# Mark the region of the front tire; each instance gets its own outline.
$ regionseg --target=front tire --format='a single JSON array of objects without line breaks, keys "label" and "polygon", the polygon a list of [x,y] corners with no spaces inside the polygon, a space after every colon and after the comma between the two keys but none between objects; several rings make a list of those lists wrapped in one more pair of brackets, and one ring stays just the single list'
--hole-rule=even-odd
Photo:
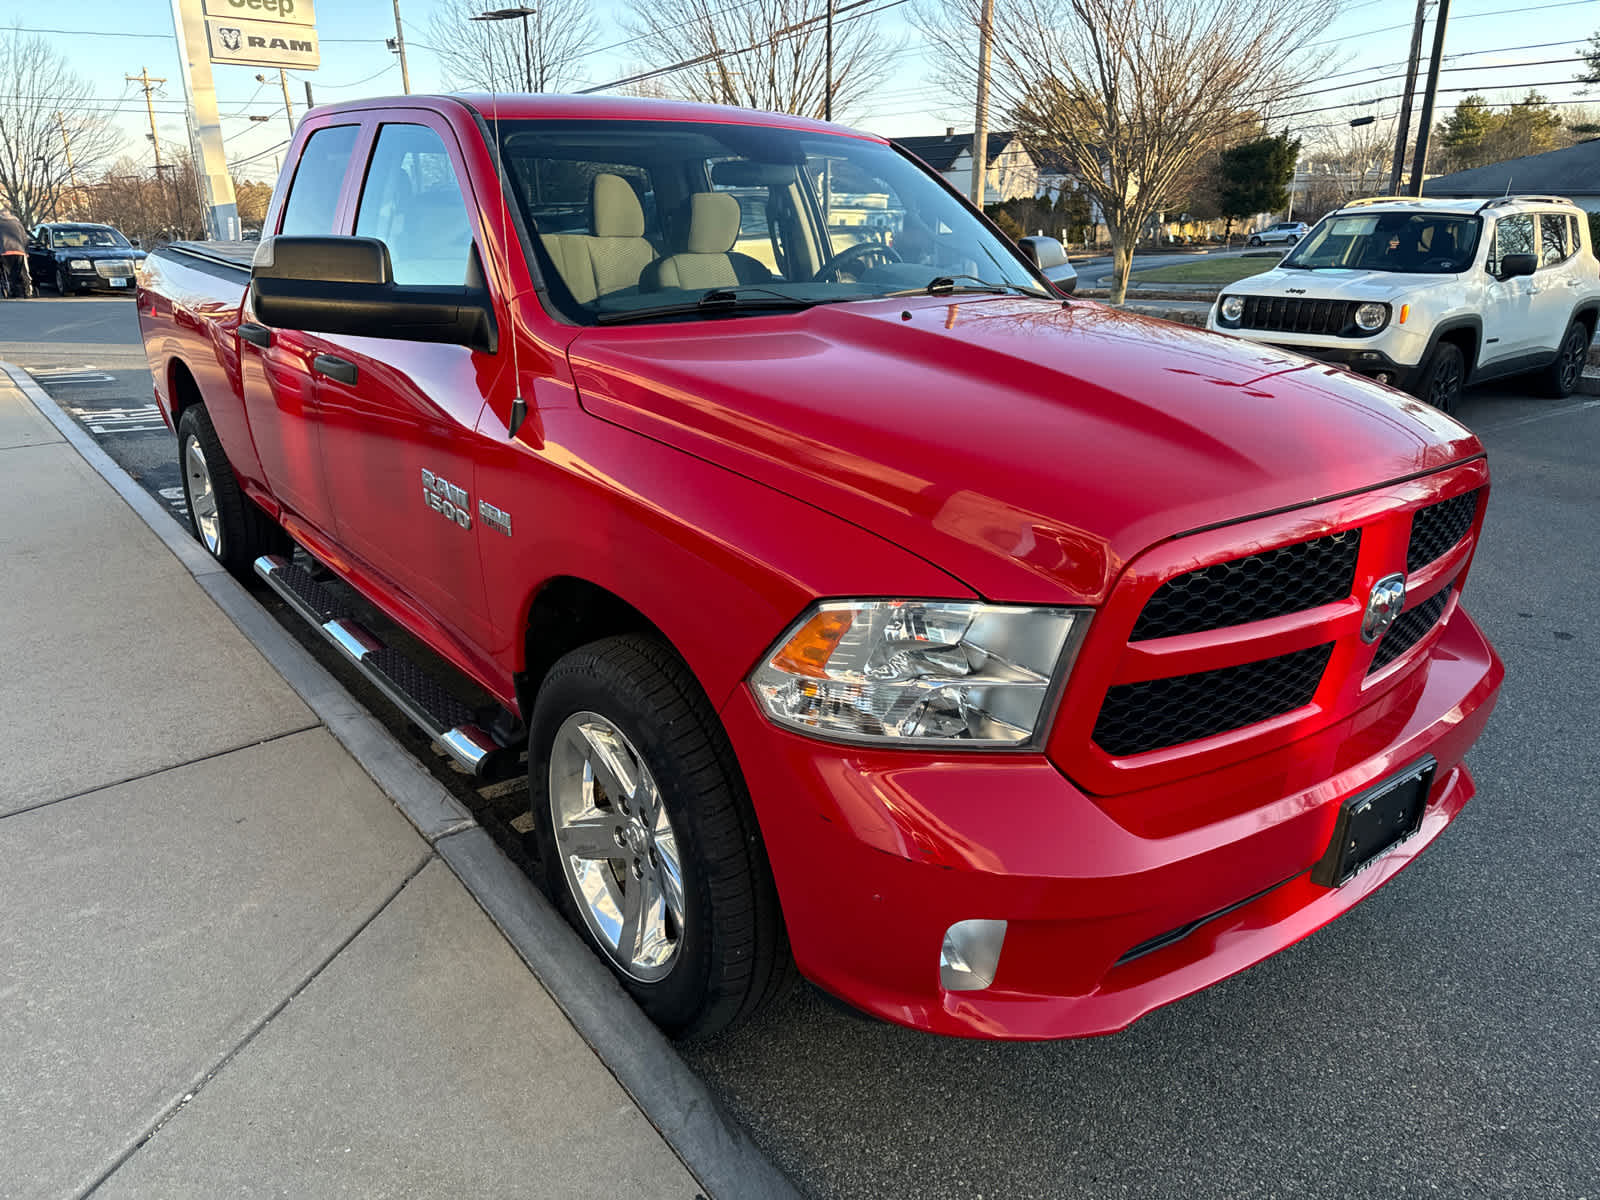
[{"label": "front tire", "polygon": [[253,563],[261,554],[290,554],[294,546],[288,534],[242,493],[204,405],[195,403],[183,410],[178,423],[179,465],[192,533],[205,549],[232,574],[244,581],[253,579]]},{"label": "front tire", "polygon": [[787,990],[795,974],[764,847],[733,751],[708,700],[687,667],[667,646],[652,637],[629,635],[604,639],[571,651],[556,663],[540,688],[528,729],[530,804],[536,850],[535,879],[576,930],[590,943],[649,1017],[672,1037],[693,1037],[736,1027]]},{"label": "front tire", "polygon": [[70,279],[65,267],[57,266],[55,274],[55,287],[60,296],[65,297],[71,294]]},{"label": "front tire", "polygon": [[1577,390],[1581,380],[1591,338],[1587,325],[1575,319],[1566,330],[1555,360],[1537,378],[1537,387],[1541,394],[1556,399],[1565,398]]},{"label": "front tire", "polygon": [[1450,342],[1441,342],[1436,347],[1420,380],[1416,393],[1419,398],[1448,414],[1454,414],[1458,408],[1465,381],[1465,360],[1460,348]]}]

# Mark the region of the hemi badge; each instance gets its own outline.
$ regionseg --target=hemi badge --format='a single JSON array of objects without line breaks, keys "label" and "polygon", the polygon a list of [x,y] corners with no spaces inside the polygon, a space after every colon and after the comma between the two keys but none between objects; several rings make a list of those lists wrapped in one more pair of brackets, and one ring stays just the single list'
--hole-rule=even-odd
[{"label": "hemi badge", "polygon": [[512,535],[512,523],[510,514],[481,499],[478,504],[479,516],[486,526],[495,530],[509,537]]}]

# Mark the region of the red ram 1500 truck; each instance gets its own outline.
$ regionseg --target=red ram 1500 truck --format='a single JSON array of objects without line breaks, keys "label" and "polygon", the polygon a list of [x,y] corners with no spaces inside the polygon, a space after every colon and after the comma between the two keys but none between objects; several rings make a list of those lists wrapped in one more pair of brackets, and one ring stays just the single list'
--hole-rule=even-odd
[{"label": "red ram 1500 truck", "polygon": [[[466,767],[509,771],[525,745],[538,880],[649,1013],[675,1035],[736,1025],[800,974],[869,1014],[944,1034],[1026,1039],[1107,1033],[1292,944],[1376,890],[1441,833],[1474,791],[1462,757],[1486,724],[1504,669],[1460,602],[1489,491],[1482,444],[1443,413],[1342,371],[1269,348],[1136,317],[1052,291],[1038,240],[1019,251],[922,164],[880,139],[789,116],[629,99],[416,96],[312,110],[298,128],[257,249],[179,244],[151,255],[140,276],[139,310],[159,404],[175,431],[196,535],[227,568],[262,576]],[[449,664],[430,675],[356,621],[325,573],[345,581]],[[486,710],[459,699],[468,678],[498,701]]]}]

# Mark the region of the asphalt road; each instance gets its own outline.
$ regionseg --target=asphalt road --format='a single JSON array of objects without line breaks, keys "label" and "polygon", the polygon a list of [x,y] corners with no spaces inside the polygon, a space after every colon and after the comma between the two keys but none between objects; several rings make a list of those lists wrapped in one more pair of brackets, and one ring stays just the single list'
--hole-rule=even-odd
[{"label": "asphalt road", "polygon": [[[1002,1045],[936,1039],[853,1017],[810,990],[739,1034],[684,1047],[683,1054],[780,1165],[817,1197],[1526,1197],[1600,1200],[1600,914],[1592,839],[1600,825],[1600,757],[1593,728],[1600,717],[1600,609],[1593,597],[1600,542],[1600,399],[1553,402],[1497,391],[1469,393],[1461,414],[1488,442],[1495,479],[1485,534],[1465,599],[1507,660],[1509,679],[1488,731],[1471,756],[1480,795],[1428,854],[1371,900],[1298,946],[1117,1036],[1085,1042]],[[0,358],[21,363],[153,491],[163,486],[157,459],[175,455],[170,434],[131,427],[150,392],[126,300],[0,302]],[[515,782],[471,797],[507,816],[499,835],[514,851]],[[373,698],[373,712],[404,734],[395,712]]]}]

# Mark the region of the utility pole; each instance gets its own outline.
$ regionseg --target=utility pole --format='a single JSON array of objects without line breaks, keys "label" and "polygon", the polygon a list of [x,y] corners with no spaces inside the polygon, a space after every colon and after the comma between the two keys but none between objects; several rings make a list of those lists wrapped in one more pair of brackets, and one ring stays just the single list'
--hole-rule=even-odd
[{"label": "utility pole", "polygon": [[286,70],[279,68],[280,83],[285,105],[286,115],[290,135],[292,138],[294,131],[294,121],[292,103],[287,84]]},{"label": "utility pole", "polygon": [[979,29],[978,86],[972,152],[972,173],[971,202],[982,212],[986,198],[987,162],[987,131],[992,31],[994,0],[983,0]]},{"label": "utility pole", "polygon": [[315,106],[313,95],[312,86],[308,80],[303,80],[306,99],[306,104],[308,111]]},{"label": "utility pole", "polygon": [[75,213],[79,209],[78,198],[78,186],[68,133],[61,113],[57,111],[55,116],[63,141],[65,158],[74,199],[73,208]]},{"label": "utility pole", "polygon": [[1398,195],[1406,153],[1413,98],[1418,70],[1424,27],[1427,0],[1417,0],[1416,12],[1401,106],[1398,118],[1395,148],[1389,186],[1389,195]]},{"label": "utility pole", "polygon": [[1438,87],[1445,41],[1450,0],[1438,0],[1433,48],[1426,85],[1410,185],[1410,195],[1421,196],[1431,131],[1431,125]]},{"label": "utility pole", "polygon": [[832,122],[833,75],[833,62],[834,58],[833,43],[834,0],[827,0],[825,31],[825,83],[824,120]]},{"label": "utility pole", "polygon": [[403,32],[400,11],[399,0],[393,0],[393,4],[396,34],[395,41],[402,74],[403,92],[410,95],[409,80]]},{"label": "utility pole", "polygon": [[153,85],[166,83],[166,79],[148,76],[147,68],[143,68],[139,76],[126,75],[127,82],[139,82],[143,88],[146,99],[156,166],[158,173],[162,166],[161,149],[153,107]]}]

